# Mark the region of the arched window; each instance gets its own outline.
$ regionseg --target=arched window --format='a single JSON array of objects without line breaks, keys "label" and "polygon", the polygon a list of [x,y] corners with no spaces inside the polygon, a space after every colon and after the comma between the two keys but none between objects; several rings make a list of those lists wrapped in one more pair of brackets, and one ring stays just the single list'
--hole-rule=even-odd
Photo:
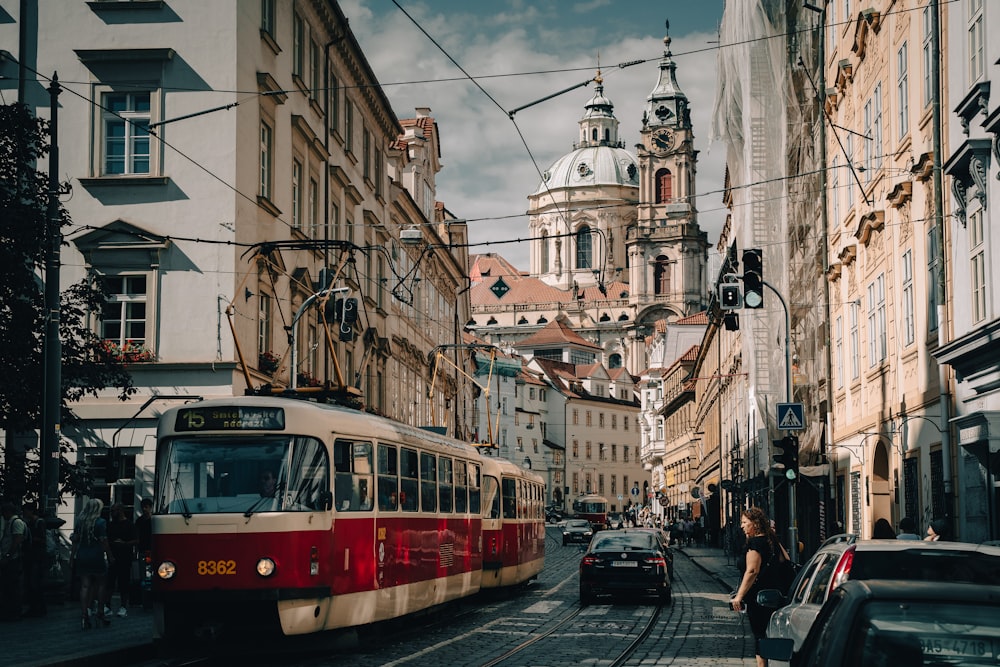
[{"label": "arched window", "polygon": [[538,317],[537,324],[545,324],[548,322],[547,318],[543,315],[543,316]]},{"label": "arched window", "polygon": [[606,142],[610,142],[610,130],[606,128],[604,132],[604,141]]},{"label": "arched window", "polygon": [[547,232],[542,232],[540,240],[540,273],[546,273],[549,271],[549,241]]},{"label": "arched window", "polygon": [[627,321],[629,318],[628,313],[622,312],[618,318],[618,321]]},{"label": "arched window", "polygon": [[598,139],[598,132],[597,128],[593,128],[592,131],[592,139],[595,143]]},{"label": "arched window", "polygon": [[611,319],[609,314],[605,312],[600,316],[599,321],[602,322],[607,322]]},{"label": "arched window", "polygon": [[592,268],[593,263],[591,229],[584,225],[578,231],[576,235],[576,269],[587,269]]},{"label": "arched window", "polygon": [[490,318],[487,323],[487,325],[495,325],[499,323],[497,321],[494,317],[490,317]]},{"label": "arched window", "polygon": [[608,361],[608,365],[609,369],[614,369],[622,367],[622,359],[621,354],[615,353],[610,355]]},{"label": "arched window", "polygon": [[672,175],[669,169],[664,168],[656,171],[656,204],[668,202],[672,200]]},{"label": "arched window", "polygon": [[654,293],[658,295],[665,295],[670,293],[671,289],[670,262],[667,256],[661,255],[656,258],[654,270]]}]

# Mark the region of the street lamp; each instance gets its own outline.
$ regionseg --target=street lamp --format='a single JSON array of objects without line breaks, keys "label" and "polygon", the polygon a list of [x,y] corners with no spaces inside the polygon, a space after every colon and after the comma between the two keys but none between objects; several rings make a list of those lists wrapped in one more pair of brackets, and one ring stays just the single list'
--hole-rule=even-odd
[{"label": "street lamp", "polygon": [[523,463],[523,467],[529,470],[533,469],[532,468],[532,463],[530,458],[526,456],[524,459]]}]

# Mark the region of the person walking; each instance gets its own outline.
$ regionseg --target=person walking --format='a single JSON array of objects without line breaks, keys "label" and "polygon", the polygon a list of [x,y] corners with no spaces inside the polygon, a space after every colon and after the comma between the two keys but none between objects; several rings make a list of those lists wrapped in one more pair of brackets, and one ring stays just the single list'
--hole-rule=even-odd
[{"label": "person walking", "polygon": [[91,628],[91,621],[89,613],[92,602],[98,601],[97,619],[100,625],[107,626],[110,622],[105,613],[103,605],[108,566],[114,559],[107,537],[107,523],[101,516],[104,506],[100,499],[91,498],[84,501],[83,506],[76,519],[72,540],[72,554],[75,570],[80,579],[80,602],[82,614],[81,624],[84,630]]},{"label": "person walking", "polygon": [[899,522],[899,532],[896,537],[896,539],[903,540],[921,540],[920,536],[917,533],[917,529],[915,521],[910,516],[903,516]]},{"label": "person walking", "polygon": [[22,576],[23,572],[22,545],[26,537],[27,529],[25,522],[16,515],[14,502],[4,500],[0,505],[0,556],[0,620],[9,621],[20,621],[22,609]]},{"label": "person walking", "polygon": [[761,508],[752,507],[743,511],[741,515],[740,526],[746,538],[746,565],[740,585],[730,601],[734,611],[741,612],[745,609],[755,640],[755,654],[758,667],[766,667],[768,661],[759,655],[758,641],[766,636],[766,628],[774,609],[760,606],[756,599],[762,578],[767,567],[779,557],[785,560],[790,560],[788,554],[778,540],[770,521]]},{"label": "person walking", "polygon": [[46,541],[47,533],[45,520],[38,513],[38,505],[31,501],[22,506],[22,516],[25,522],[30,541],[28,549],[24,553],[24,585],[25,602],[27,607],[26,616],[44,616],[47,612],[44,593],[44,580],[47,569],[50,565]]},{"label": "person walking", "polygon": [[110,608],[111,597],[117,589],[119,596],[119,607],[117,613],[118,617],[126,617],[130,598],[132,561],[134,561],[134,550],[138,540],[134,524],[121,503],[115,503],[111,509],[111,519],[108,529],[108,539],[113,557],[113,562],[109,563],[109,575],[105,601],[106,607]]}]

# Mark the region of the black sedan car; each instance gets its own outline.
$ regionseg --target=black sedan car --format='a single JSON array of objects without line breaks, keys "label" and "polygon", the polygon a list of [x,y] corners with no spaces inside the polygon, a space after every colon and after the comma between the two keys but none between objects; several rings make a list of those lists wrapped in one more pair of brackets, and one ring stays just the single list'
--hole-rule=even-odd
[{"label": "black sedan car", "polygon": [[656,536],[647,531],[614,530],[597,533],[580,563],[580,605],[592,604],[599,595],[617,595],[656,596],[664,605],[671,601],[671,586],[666,556]]},{"label": "black sedan car", "polygon": [[996,665],[1000,660],[1000,587],[976,584],[894,580],[850,580],[833,590],[812,625],[800,649],[793,652],[795,641],[789,638],[760,639],[759,654],[769,660],[791,660],[791,666],[832,667],[891,665],[901,667],[913,665]]},{"label": "black sedan car", "polygon": [[588,520],[582,519],[572,519],[566,521],[562,529],[562,543],[564,546],[570,543],[579,543],[586,544],[590,542],[593,535],[593,531],[591,525]]}]

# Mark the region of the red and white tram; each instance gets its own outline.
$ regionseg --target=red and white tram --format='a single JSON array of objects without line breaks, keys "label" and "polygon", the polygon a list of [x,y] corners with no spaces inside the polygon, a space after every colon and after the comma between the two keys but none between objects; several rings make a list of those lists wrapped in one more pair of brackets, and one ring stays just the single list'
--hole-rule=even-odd
[{"label": "red and white tram", "polygon": [[544,562],[543,479],[506,461],[481,455],[472,445],[348,408],[293,399],[262,397],[239,397],[193,403],[166,411],[159,421],[153,526],[155,637],[175,640],[207,630],[217,636],[237,627],[241,634],[271,628],[289,636],[356,626],[405,615],[491,587],[519,585],[538,576]]},{"label": "red and white tram", "polygon": [[595,493],[586,493],[574,500],[572,505],[575,518],[588,520],[595,532],[606,528],[607,524],[608,500],[604,497]]}]

